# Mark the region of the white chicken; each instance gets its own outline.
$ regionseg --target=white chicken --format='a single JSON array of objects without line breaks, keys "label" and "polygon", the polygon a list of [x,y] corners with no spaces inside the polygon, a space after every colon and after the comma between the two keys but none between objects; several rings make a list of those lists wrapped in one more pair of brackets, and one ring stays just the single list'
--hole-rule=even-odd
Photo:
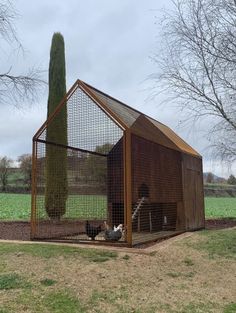
[{"label": "white chicken", "polygon": [[121,230],[122,232],[123,228],[123,226],[124,225],[120,224],[116,227],[115,224],[113,230],[116,231]]}]

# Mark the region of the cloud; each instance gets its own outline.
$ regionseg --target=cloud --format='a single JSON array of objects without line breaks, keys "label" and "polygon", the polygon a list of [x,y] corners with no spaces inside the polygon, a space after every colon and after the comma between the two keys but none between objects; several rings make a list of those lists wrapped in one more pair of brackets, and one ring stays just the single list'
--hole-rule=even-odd
[{"label": "cloud", "polygon": [[16,109],[11,108],[11,110],[7,107],[1,108],[0,139],[0,156],[6,155],[14,159],[15,159],[20,155],[26,153],[31,153],[32,149],[32,138],[37,129],[39,128],[43,120],[45,120],[45,110],[38,108],[34,108],[28,109],[24,111],[20,111]]}]

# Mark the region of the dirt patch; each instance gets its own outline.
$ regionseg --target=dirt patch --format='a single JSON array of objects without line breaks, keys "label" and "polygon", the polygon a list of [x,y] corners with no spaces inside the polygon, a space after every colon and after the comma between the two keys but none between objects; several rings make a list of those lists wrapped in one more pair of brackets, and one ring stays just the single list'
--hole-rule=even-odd
[{"label": "dirt patch", "polygon": [[8,222],[0,222],[0,239],[13,240],[30,240],[30,222],[25,221],[19,222],[21,221],[10,221]]},{"label": "dirt patch", "polygon": [[[30,222],[26,221],[0,221],[0,239],[13,240],[21,240],[26,241],[30,240]],[[221,229],[235,227],[236,225],[236,219],[226,218],[222,218],[220,219],[207,219],[205,224],[207,229]],[[63,223],[64,224],[50,224],[51,229],[50,233],[57,234],[61,234],[64,229],[65,231],[65,225],[68,228],[67,233],[69,233],[69,229],[78,232],[78,228],[82,232],[84,227],[82,224],[78,225],[78,221],[77,224],[75,222],[73,227],[71,228],[71,224],[67,224]],[[143,244],[137,247],[143,249],[151,246],[158,242],[151,242],[153,243]],[[43,225],[41,226],[47,228],[49,225]]]},{"label": "dirt patch", "polygon": [[[59,222],[45,221],[40,222],[39,229],[38,239],[57,238],[61,236],[71,236],[79,234],[84,233],[84,221],[72,221],[68,220],[68,221]],[[26,241],[30,240],[30,221],[0,221],[0,239],[13,240],[21,240]],[[98,226],[103,222],[101,221],[92,221],[93,225]]]},{"label": "dirt patch", "polygon": [[236,226],[236,218],[221,218],[219,219],[207,219],[205,222],[205,228],[208,229],[220,229],[231,228]]}]

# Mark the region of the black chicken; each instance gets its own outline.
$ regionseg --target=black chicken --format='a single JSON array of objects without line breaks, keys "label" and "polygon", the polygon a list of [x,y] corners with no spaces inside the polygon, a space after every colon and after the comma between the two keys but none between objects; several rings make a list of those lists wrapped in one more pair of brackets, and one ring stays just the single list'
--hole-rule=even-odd
[{"label": "black chicken", "polygon": [[85,225],[86,231],[87,236],[93,240],[95,240],[95,237],[102,231],[101,226],[102,225],[97,226],[97,227],[90,225],[88,221],[86,221],[86,227]]}]

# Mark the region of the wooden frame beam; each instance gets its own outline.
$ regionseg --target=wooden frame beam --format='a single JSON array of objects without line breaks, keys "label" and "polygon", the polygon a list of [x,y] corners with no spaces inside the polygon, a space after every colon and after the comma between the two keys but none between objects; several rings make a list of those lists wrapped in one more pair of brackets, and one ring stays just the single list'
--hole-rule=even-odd
[{"label": "wooden frame beam", "polygon": [[124,133],[124,161],[123,159],[124,165],[124,197],[125,223],[127,228],[126,229],[126,241],[131,248],[132,244],[132,171],[131,150],[131,133],[129,129],[127,129]]},{"label": "wooden frame beam", "polygon": [[32,150],[32,177],[31,196],[31,231],[30,235],[31,239],[35,238],[36,232],[36,169],[37,151],[37,143],[34,139],[33,141]]},{"label": "wooden frame beam", "polygon": [[83,149],[79,148],[76,148],[71,146],[55,143],[53,142],[40,139],[38,139],[35,141],[42,143],[51,145],[64,148],[67,149],[73,150],[75,151],[79,151],[85,153],[87,153],[99,156],[106,157],[107,157],[107,154],[104,154],[93,151]]}]

